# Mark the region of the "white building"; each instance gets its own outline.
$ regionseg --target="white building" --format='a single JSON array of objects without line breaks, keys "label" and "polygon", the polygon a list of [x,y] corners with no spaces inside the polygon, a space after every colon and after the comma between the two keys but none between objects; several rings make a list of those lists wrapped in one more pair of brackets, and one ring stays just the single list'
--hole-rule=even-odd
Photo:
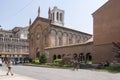
[{"label": "white building", "polygon": [[28,57],[29,53],[29,48],[28,35],[27,37],[28,33],[28,27],[23,28],[21,27],[15,27],[14,29],[10,30],[6,30],[0,29],[0,57],[4,59],[5,57],[9,57],[17,61],[24,61],[22,60],[26,57]]}]

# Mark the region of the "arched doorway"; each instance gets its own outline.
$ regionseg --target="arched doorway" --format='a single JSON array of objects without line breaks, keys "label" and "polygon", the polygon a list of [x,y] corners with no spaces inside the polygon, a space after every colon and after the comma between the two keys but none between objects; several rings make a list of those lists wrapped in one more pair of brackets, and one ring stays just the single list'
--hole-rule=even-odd
[{"label": "arched doorway", "polygon": [[40,58],[40,52],[37,52],[36,54],[36,58]]},{"label": "arched doorway", "polygon": [[56,55],[53,55],[53,61],[57,58]]},{"label": "arched doorway", "polygon": [[40,52],[38,47],[36,50],[36,58],[38,58],[39,60],[40,56]]},{"label": "arched doorway", "polygon": [[92,62],[92,58],[91,53],[87,53],[86,56],[86,63],[90,64]]},{"label": "arched doorway", "polygon": [[61,59],[61,55],[58,55],[58,59]]},{"label": "arched doorway", "polygon": [[84,55],[85,54],[81,53],[79,55],[79,62],[83,63],[85,59],[84,60]]}]

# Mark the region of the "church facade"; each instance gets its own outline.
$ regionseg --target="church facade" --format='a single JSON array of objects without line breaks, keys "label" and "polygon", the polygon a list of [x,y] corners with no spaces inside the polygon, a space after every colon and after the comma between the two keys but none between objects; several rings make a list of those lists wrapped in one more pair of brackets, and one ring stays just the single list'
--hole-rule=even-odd
[{"label": "church facade", "polygon": [[[30,24],[29,32],[30,36],[30,58],[35,59],[35,58],[39,58],[39,56],[41,53],[45,53],[47,55],[49,63],[50,62],[51,62],[57,58],[61,58],[65,55],[71,54],[71,55],[75,54],[77,56],[82,55],[80,56],[84,56],[84,51],[86,56],[86,54],[89,54],[90,56],[91,50],[90,52],[86,50],[86,44],[87,44],[91,41],[89,41],[92,37],[92,35],[87,33],[82,32],[75,30],[64,27],[64,11],[59,9],[56,7],[54,7],[51,11],[49,8],[48,15],[48,19],[40,17],[40,7],[38,10],[38,15],[34,22],[33,21],[32,25],[30,20]],[[80,46],[81,48],[81,45],[84,45],[84,50],[78,48],[77,46]],[[77,48],[74,48],[75,47]]]}]

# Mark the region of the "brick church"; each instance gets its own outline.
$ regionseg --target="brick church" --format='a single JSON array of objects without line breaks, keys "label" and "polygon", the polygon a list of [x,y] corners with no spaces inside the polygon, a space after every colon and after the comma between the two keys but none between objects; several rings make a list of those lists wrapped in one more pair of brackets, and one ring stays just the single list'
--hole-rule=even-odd
[{"label": "brick church", "polygon": [[93,36],[90,34],[83,32],[64,27],[64,11],[60,9],[59,10],[56,6],[51,10],[50,8],[48,11],[48,18],[44,18],[40,16],[40,8],[38,8],[38,15],[35,20],[31,23],[31,19],[29,22],[29,31],[30,39],[29,44],[30,48],[29,50],[30,54],[30,58],[33,59],[39,58],[39,55],[43,53],[45,53],[46,54],[48,58],[48,62],[52,62],[57,58],[61,58],[66,55],[74,55],[79,58],[80,61],[83,62],[91,61],[94,63],[98,63],[106,61],[106,60],[111,62],[115,60],[119,62],[120,60],[119,58],[115,58],[115,53],[111,50],[113,50],[113,47],[112,42],[120,42],[120,36],[117,34],[120,34],[120,17],[119,19],[120,9],[119,0],[109,0],[108,2],[92,14],[93,16],[94,24],[94,28]]},{"label": "brick church", "polygon": [[[33,21],[32,25],[30,20],[30,24],[29,32],[30,36],[30,57],[33,59],[37,58],[42,53],[46,53],[48,57],[48,61],[52,62],[52,61],[57,58],[61,58],[64,56],[62,55],[73,54],[80,55],[84,55],[84,54],[77,46],[82,44],[83,45],[87,44],[86,42],[93,37],[91,36],[93,35],[82,32],[71,29],[64,27],[64,11],[59,9],[56,7],[54,7],[51,11],[49,8],[48,13],[48,19],[40,17],[40,7],[38,10],[38,15],[34,22]],[[76,49],[77,48],[79,49]]]}]

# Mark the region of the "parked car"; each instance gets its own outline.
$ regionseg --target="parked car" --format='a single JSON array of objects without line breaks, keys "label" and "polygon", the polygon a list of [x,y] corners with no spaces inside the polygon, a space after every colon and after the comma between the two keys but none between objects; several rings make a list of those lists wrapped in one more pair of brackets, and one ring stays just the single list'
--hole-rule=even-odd
[{"label": "parked car", "polygon": [[2,59],[0,57],[0,66],[2,66]]}]

